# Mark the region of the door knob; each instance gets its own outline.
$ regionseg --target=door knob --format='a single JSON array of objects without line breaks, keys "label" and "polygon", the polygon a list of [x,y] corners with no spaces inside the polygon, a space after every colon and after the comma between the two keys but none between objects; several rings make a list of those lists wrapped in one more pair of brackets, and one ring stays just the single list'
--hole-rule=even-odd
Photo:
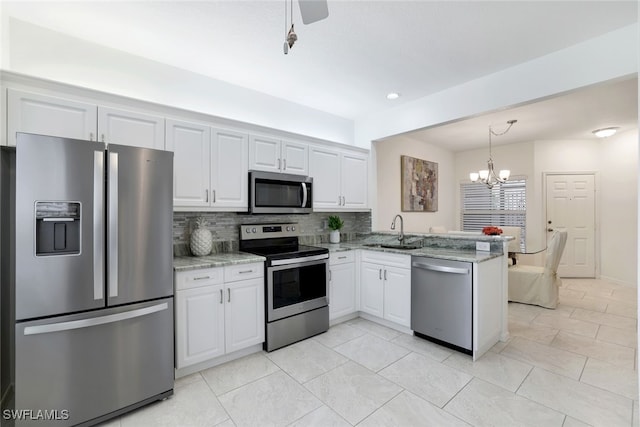
[{"label": "door knob", "polygon": [[550,228],[548,228],[547,231],[550,232],[554,231],[554,229]]}]

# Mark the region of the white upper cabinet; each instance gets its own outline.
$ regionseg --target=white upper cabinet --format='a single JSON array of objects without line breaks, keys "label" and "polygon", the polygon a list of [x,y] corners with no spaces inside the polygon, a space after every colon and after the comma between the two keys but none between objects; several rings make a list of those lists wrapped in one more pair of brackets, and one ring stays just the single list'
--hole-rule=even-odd
[{"label": "white upper cabinet", "polygon": [[16,145],[16,132],[22,132],[95,141],[163,150],[165,146],[165,126],[163,117],[137,112],[128,111],[61,98],[8,89],[8,145]]},{"label": "white upper cabinet", "polygon": [[86,140],[96,140],[97,106],[81,102],[15,90],[8,89],[7,105],[8,109],[8,116],[7,127],[8,131],[7,142],[10,146],[16,146],[16,132],[22,132]]},{"label": "white upper cabinet", "polygon": [[211,134],[211,190],[210,201],[212,207],[248,210],[248,169],[247,165],[248,147],[248,135],[238,132],[219,129],[212,129]]},{"label": "white upper cabinet", "polygon": [[103,142],[145,148],[164,150],[165,146],[165,131],[164,118],[159,116],[152,115],[100,106],[98,109],[98,130],[99,140]]},{"label": "white upper cabinet", "polygon": [[302,175],[308,175],[308,155],[309,149],[307,144],[286,141],[264,136],[251,135],[249,145],[249,169],[254,170],[273,172],[278,172]]},{"label": "white upper cabinet", "polygon": [[309,155],[309,148],[307,144],[299,143],[288,141],[282,141],[281,149],[282,157],[282,167],[281,171],[285,173],[303,175],[308,175],[309,171],[308,157]]},{"label": "white upper cabinet", "polygon": [[342,207],[352,209],[366,209],[368,205],[367,201],[368,197],[367,191],[368,173],[368,156],[358,153],[343,153],[341,162],[342,200]]},{"label": "white upper cabinet", "polygon": [[212,128],[204,124],[186,122],[166,119],[166,149],[174,152],[174,207],[185,207],[219,208],[219,210],[240,211],[248,209],[248,170],[247,166],[248,150],[248,138],[246,134],[234,131]]},{"label": "white upper cabinet", "polygon": [[366,210],[368,206],[367,198],[368,186],[368,156],[361,152],[334,149],[329,147],[311,146],[310,151],[310,175],[314,180],[314,210],[320,211],[353,210]]},{"label": "white upper cabinet", "polygon": [[174,206],[184,206],[205,207],[210,206],[208,197],[210,181],[210,126],[167,119],[166,124],[166,149],[174,152],[174,173],[173,188]]}]

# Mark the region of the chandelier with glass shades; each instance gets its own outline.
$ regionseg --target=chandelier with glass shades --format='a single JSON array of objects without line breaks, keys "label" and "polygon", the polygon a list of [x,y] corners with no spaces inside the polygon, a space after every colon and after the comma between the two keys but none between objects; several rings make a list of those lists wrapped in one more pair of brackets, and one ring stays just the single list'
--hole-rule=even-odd
[{"label": "chandelier with glass shades", "polygon": [[496,184],[506,182],[510,176],[510,170],[500,170],[497,176],[495,172],[491,149],[492,147],[491,143],[492,135],[499,136],[506,134],[517,120],[507,120],[508,127],[503,132],[497,133],[493,131],[491,125],[489,127],[489,158],[487,162],[487,169],[484,169],[477,172],[471,172],[469,175],[471,181],[484,183],[488,188],[492,188]]}]

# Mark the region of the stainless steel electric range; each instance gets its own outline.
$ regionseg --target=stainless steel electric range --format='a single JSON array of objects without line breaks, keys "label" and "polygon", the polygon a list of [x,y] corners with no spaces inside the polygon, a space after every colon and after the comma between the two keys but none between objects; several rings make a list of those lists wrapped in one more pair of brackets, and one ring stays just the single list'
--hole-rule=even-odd
[{"label": "stainless steel electric range", "polygon": [[300,245],[298,225],[294,223],[272,223],[268,224],[251,224],[241,225],[240,236],[240,250],[266,257],[265,270],[266,337],[264,347],[266,351],[271,351],[326,331],[329,327],[328,290],[328,268],[329,250],[324,248]]}]

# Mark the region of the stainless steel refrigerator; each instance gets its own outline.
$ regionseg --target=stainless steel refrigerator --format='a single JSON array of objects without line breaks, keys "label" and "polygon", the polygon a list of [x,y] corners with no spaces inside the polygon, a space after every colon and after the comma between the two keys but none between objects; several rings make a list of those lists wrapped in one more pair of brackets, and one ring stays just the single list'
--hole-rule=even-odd
[{"label": "stainless steel refrigerator", "polygon": [[1,291],[0,304],[2,355],[1,396],[3,400],[2,424],[15,421],[15,425],[91,425],[172,394],[174,375],[173,327],[172,192],[173,153],[111,144],[18,133],[16,149],[3,148],[0,155]]}]

